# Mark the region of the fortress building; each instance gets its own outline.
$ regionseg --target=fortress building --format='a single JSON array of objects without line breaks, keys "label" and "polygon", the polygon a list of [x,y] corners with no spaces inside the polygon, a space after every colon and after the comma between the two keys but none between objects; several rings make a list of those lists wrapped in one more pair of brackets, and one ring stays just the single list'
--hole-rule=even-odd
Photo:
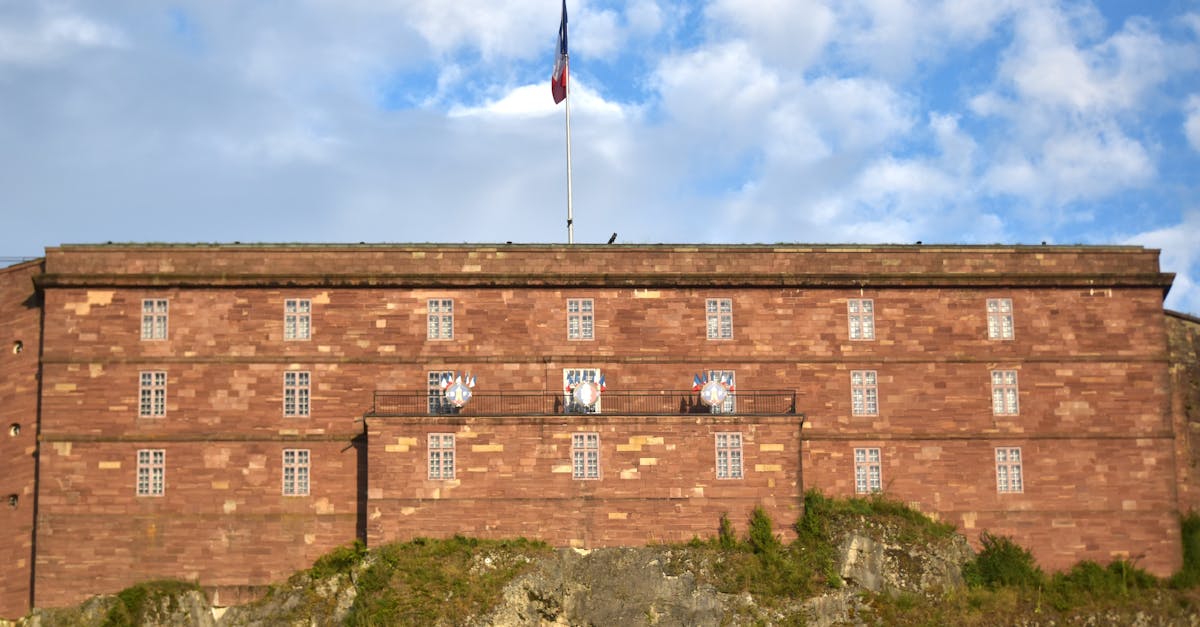
[{"label": "fortress building", "polygon": [[1157,575],[1180,567],[1179,511],[1194,507],[1193,473],[1186,367],[1172,365],[1168,340],[1195,348],[1195,319],[1164,315],[1162,302],[1173,276],[1159,270],[1158,251],[1135,247],[1041,246],[574,245],[106,245],[50,247],[44,258],[0,270],[0,493],[8,499],[0,509],[0,616],[20,616],[32,605],[57,607],[153,577],[197,580],[225,603],[237,602],[357,537],[372,545],[419,536],[531,537],[561,546],[595,547],[681,541],[714,534],[723,512],[741,529],[754,506],[765,507],[784,534],[801,513],[805,489],[840,496],[883,492],[957,527],[975,541],[982,530],[1013,536],[1051,570],[1085,559],[1128,558]]}]

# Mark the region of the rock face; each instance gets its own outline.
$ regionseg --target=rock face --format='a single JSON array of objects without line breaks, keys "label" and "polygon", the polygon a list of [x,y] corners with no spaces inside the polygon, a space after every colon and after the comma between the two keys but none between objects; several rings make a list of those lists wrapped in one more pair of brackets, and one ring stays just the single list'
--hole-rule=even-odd
[{"label": "rock face", "polygon": [[839,545],[839,574],[846,583],[871,591],[888,593],[907,592],[918,593],[947,590],[964,585],[961,567],[975,555],[965,538],[956,534],[937,544],[918,548],[898,542],[885,531],[877,538],[856,530],[846,533]]},{"label": "rock face", "polygon": [[662,549],[600,549],[592,551],[560,550],[556,555],[541,562],[536,570],[519,577],[506,586],[502,603],[489,615],[481,620],[480,624],[515,625],[695,625],[699,626],[728,624],[739,597],[718,592],[710,586],[697,584],[693,574],[669,575],[664,571]]}]

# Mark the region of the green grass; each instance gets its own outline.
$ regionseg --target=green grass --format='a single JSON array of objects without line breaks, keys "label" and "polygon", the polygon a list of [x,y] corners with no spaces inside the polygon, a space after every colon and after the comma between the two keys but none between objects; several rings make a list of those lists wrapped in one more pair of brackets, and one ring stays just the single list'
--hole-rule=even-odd
[{"label": "green grass", "polygon": [[124,627],[142,624],[147,617],[153,621],[159,617],[146,615],[154,613],[159,604],[165,601],[165,611],[174,612],[180,594],[201,589],[194,583],[175,580],[152,580],[125,588],[116,595],[117,603],[109,610],[102,623],[102,627]]},{"label": "green grass", "polygon": [[490,541],[456,536],[445,540],[417,539],[410,542],[386,545],[372,550],[357,578],[358,594],[347,618],[348,625],[378,626],[404,624],[463,623],[495,606],[505,585],[532,566],[529,558],[549,554],[552,550],[543,543],[520,539],[508,541]]}]

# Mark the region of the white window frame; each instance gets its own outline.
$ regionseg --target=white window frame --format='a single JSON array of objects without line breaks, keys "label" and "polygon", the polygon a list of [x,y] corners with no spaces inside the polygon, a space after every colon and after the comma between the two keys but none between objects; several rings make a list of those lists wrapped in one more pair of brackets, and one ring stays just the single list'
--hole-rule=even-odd
[{"label": "white window frame", "polygon": [[732,298],[708,298],[705,306],[706,314],[706,334],[708,340],[728,340],[733,339],[732,306]]},{"label": "white window frame", "polygon": [[453,414],[458,413],[459,409],[445,399],[441,385],[442,377],[447,374],[454,376],[455,371],[427,371],[427,410],[429,414]]},{"label": "white window frame", "polygon": [[311,299],[285,299],[284,310],[284,341],[302,341],[311,339],[311,316],[312,308]]},{"label": "white window frame", "polygon": [[852,415],[859,416],[879,416],[878,401],[878,380],[877,371],[871,370],[855,370],[850,372],[852,396]]},{"label": "white window frame", "polygon": [[139,417],[146,418],[160,418],[166,416],[167,371],[140,371],[139,376]]},{"label": "white window frame", "polygon": [[282,457],[281,491],[283,496],[310,496],[311,460],[311,453],[309,449],[283,449]]},{"label": "white window frame", "polygon": [[309,417],[311,413],[311,373],[307,371],[285,371],[283,382],[283,416],[288,417]]},{"label": "white window frame", "polygon": [[160,497],[165,495],[165,449],[138,449],[136,457],[136,483],[135,487],[136,495],[140,497]]},{"label": "white window frame", "polygon": [[568,298],[567,303],[567,332],[568,340],[583,341],[594,340],[594,299],[588,298]]},{"label": "white window frame", "polygon": [[[568,378],[573,374],[581,376],[583,380],[598,382],[601,376],[601,369],[595,368],[563,368],[563,389],[565,391]],[[601,413],[602,397],[596,401],[596,403],[585,413]],[[570,407],[574,406],[574,402],[571,392],[564,392],[564,402],[566,407]]]},{"label": "white window frame", "polygon": [[714,434],[716,479],[743,479],[743,438],[741,432],[719,432]]},{"label": "white window frame", "polygon": [[[736,393],[731,390],[720,407],[714,406],[710,407],[711,413],[729,414],[736,413]],[[719,380],[722,375],[727,377],[731,387],[736,388],[736,373],[732,370],[709,370],[707,373],[710,380]]]},{"label": "white window frame", "polygon": [[444,341],[453,340],[454,334],[454,300],[446,298],[427,299],[427,340]]},{"label": "white window frame", "polygon": [[427,476],[429,480],[452,480],[456,478],[456,439],[454,433],[429,433],[428,438],[428,453]]},{"label": "white window frame", "polygon": [[992,402],[993,416],[1019,416],[1019,395],[1018,372],[1014,370],[991,370],[992,392]]},{"label": "white window frame", "polygon": [[864,447],[866,448],[854,448],[855,478],[855,494],[867,494],[882,492],[881,452],[879,448]]},{"label": "white window frame", "polygon": [[988,336],[989,340],[1013,340],[1015,336],[1012,298],[990,298],[986,300]]},{"label": "white window frame", "polygon": [[142,316],[141,339],[145,341],[158,341],[168,339],[169,305],[169,300],[165,298],[142,299]]},{"label": "white window frame", "polygon": [[875,329],[873,299],[848,299],[847,306],[849,339],[855,341],[870,341],[875,340]]},{"label": "white window frame", "polygon": [[1023,493],[1024,484],[1023,469],[1023,455],[1020,447],[995,447],[995,462],[997,486],[997,492],[1002,494],[1009,493]]},{"label": "white window frame", "polygon": [[572,434],[572,465],[573,479],[580,480],[597,480],[601,479],[600,460],[600,438],[598,432],[577,432]]}]

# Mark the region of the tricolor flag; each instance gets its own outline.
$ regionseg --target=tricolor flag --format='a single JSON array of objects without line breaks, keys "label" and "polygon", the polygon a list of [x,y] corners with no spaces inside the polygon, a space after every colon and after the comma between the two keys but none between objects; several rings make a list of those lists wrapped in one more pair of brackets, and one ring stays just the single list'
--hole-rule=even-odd
[{"label": "tricolor flag", "polygon": [[567,97],[568,69],[567,19],[567,12],[564,0],[562,6],[562,14],[558,39],[558,53],[552,77],[552,94],[556,105],[561,102]]}]

